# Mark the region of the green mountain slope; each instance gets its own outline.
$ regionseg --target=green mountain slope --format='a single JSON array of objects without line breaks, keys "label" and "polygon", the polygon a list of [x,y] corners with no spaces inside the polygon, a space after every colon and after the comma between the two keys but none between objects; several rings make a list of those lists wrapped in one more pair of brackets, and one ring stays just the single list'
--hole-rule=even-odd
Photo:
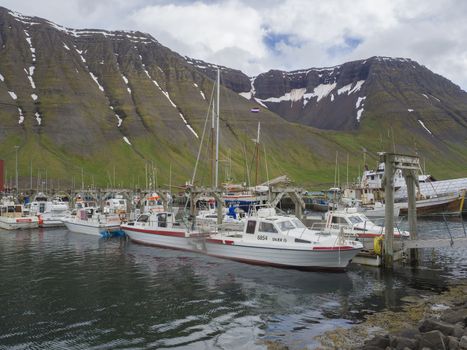
[{"label": "green mountain slope", "polygon": [[[182,184],[191,178],[213,87],[212,71],[204,71],[189,60],[163,46],[150,36],[139,32],[112,32],[96,30],[73,30],[60,27],[43,19],[23,16],[0,8],[0,107],[0,157],[6,160],[7,179],[10,184],[15,167],[15,145],[19,146],[18,158],[21,187],[29,187],[31,164],[34,186],[47,180],[49,186],[80,186],[83,173],[85,185],[111,185],[115,168],[116,185],[127,187],[145,186],[146,174],[156,174],[158,185],[167,184],[172,173],[172,184]],[[465,176],[467,160],[467,140],[465,124],[465,94],[453,95],[451,100],[442,98],[444,108],[453,116],[446,120],[446,114],[423,104],[425,97],[416,95],[421,107],[413,106],[421,116],[411,119],[414,114],[394,107],[394,101],[399,101],[420,87],[415,76],[411,81],[415,86],[402,94],[390,85],[392,77],[383,76],[366,86],[365,112],[358,127],[343,131],[325,130],[291,122],[285,117],[263,107],[260,113],[251,113],[249,109],[259,106],[255,100],[248,100],[238,95],[238,89],[243,89],[248,79],[239,72],[223,67],[222,72],[224,86],[221,90],[221,178],[231,177],[237,182],[253,182],[254,174],[252,157],[255,144],[251,140],[256,136],[257,124],[261,121],[262,157],[260,165],[260,180],[286,174],[302,185],[326,186],[333,183],[336,151],[339,155],[342,182],[347,154],[350,159],[350,176],[355,177],[362,166],[362,148],[369,151],[392,150],[394,141],[397,151],[414,153],[415,148],[425,160],[429,171],[437,177]],[[197,182],[207,184],[209,180],[207,141]],[[421,119],[433,134],[428,134],[417,120]],[[325,119],[328,113],[324,107],[318,116]],[[350,113],[342,109],[342,119]]]}]

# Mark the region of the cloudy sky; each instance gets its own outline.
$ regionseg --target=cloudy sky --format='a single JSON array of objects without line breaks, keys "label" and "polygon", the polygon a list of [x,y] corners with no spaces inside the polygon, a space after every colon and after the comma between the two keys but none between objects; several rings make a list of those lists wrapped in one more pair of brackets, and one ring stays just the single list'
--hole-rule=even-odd
[{"label": "cloudy sky", "polygon": [[467,1],[459,0],[414,1],[410,0],[216,0],[209,1],[165,0],[0,0],[0,5],[27,15],[34,15],[46,18],[64,26],[75,28],[88,28],[138,30],[152,34],[158,41],[181,54],[240,69],[251,76],[274,68],[288,70],[336,65],[351,60],[367,58],[375,55],[412,58],[437,73],[442,74],[467,91]]}]

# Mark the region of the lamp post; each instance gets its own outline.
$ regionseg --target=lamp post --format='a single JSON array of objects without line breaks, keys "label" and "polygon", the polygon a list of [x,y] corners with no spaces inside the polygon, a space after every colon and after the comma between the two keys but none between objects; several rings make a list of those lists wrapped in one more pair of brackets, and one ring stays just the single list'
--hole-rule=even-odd
[{"label": "lamp post", "polygon": [[16,170],[15,181],[16,191],[18,191],[18,152],[19,146],[16,145],[15,147],[14,145],[15,151],[16,160],[15,165]]}]

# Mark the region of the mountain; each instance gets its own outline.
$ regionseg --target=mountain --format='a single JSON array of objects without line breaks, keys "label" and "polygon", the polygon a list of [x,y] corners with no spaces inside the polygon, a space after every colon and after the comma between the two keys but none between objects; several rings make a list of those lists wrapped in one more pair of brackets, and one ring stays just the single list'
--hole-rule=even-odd
[{"label": "mountain", "polygon": [[[218,66],[179,55],[162,45],[150,35],[141,32],[68,29],[41,18],[25,16],[0,7],[0,158],[6,159],[7,177],[11,178],[15,168],[15,146],[19,146],[18,153],[20,181],[24,186],[29,185],[31,164],[34,186],[45,178],[68,186],[80,183],[106,185],[112,183],[115,169],[118,185],[127,186],[144,186],[146,174],[154,174],[160,186],[169,182],[169,174],[173,174],[173,182],[183,182],[191,178],[213,88],[213,80]],[[467,94],[452,83],[410,60],[374,57],[364,61],[350,62],[337,67],[290,72],[270,71],[251,79],[238,70],[220,67],[222,77],[221,102],[221,139],[222,177],[232,174],[236,181],[245,181],[252,176],[252,156],[257,125],[261,121],[262,155],[261,174],[262,180],[285,173],[302,184],[332,184],[337,151],[342,163],[349,153],[351,177],[358,175],[363,147],[372,152],[392,149],[394,142],[399,152],[418,152],[427,162],[430,171],[437,177],[462,175],[467,163]],[[208,182],[207,153],[203,152],[199,182]],[[261,113],[250,113],[250,109],[259,106]]]}]

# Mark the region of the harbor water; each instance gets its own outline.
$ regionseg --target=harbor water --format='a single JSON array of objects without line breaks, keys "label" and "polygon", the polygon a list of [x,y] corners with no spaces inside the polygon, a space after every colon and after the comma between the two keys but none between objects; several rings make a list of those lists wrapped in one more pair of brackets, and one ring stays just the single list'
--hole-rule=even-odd
[{"label": "harbor water", "polygon": [[[267,341],[279,342],[293,349],[312,349],[320,345],[313,337],[338,327],[348,327],[361,321],[365,315],[385,309],[401,309],[404,297],[412,295],[428,295],[446,290],[448,282],[467,278],[467,252],[462,249],[423,249],[421,266],[416,269],[398,266],[391,273],[375,268],[352,266],[344,273],[308,272],[250,265],[205,256],[194,253],[138,245],[121,238],[104,239],[70,232],[64,229],[14,231],[0,231],[0,349],[256,349],[265,349]],[[453,222],[419,220],[419,235],[423,238],[448,236],[447,225],[452,236],[464,236],[462,222]]]}]

